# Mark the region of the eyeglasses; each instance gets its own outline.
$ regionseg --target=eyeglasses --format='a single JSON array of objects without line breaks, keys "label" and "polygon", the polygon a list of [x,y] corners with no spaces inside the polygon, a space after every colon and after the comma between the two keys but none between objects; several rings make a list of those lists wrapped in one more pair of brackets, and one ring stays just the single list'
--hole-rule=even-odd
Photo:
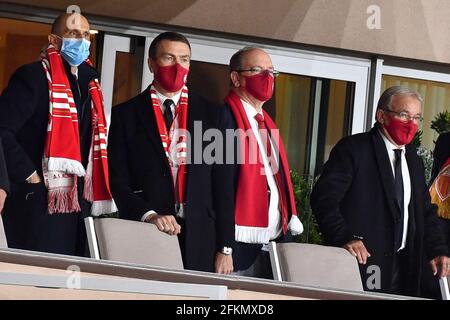
[{"label": "eyeglasses", "polygon": [[383,109],[383,111],[395,114],[399,119],[405,122],[412,120],[416,122],[422,122],[424,118],[422,116],[418,115],[414,116],[410,116],[407,112],[403,111],[401,112],[397,112],[385,109]]},{"label": "eyeglasses", "polygon": [[255,67],[248,69],[244,69],[234,70],[237,72],[250,72],[256,75],[256,74],[267,73],[271,74],[274,77],[276,77],[280,75],[280,72],[276,70],[267,69],[265,70],[259,67]]}]

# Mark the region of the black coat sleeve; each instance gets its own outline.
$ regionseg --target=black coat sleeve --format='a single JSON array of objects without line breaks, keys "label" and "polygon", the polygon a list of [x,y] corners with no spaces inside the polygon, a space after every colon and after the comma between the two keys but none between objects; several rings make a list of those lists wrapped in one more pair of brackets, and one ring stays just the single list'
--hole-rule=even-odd
[{"label": "black coat sleeve", "polygon": [[433,153],[434,159],[432,173],[432,178],[430,182],[431,184],[435,178],[436,178],[438,174],[448,157],[450,157],[450,132],[445,132],[447,133],[442,133],[438,138],[436,142],[435,148]]},{"label": "black coat sleeve", "polygon": [[120,218],[131,220],[140,221],[143,215],[152,209],[143,199],[133,193],[130,183],[129,162],[125,135],[125,131],[119,111],[120,107],[115,107],[112,112],[110,130],[108,138],[108,159],[110,183],[111,191],[114,199],[118,207]]},{"label": "black coat sleeve", "polygon": [[234,216],[235,198],[234,177],[237,167],[234,161],[231,163],[227,162],[227,152],[230,152],[229,148],[234,148],[234,143],[227,143],[226,138],[226,131],[234,128],[231,112],[226,106],[218,106],[219,110],[218,128],[224,136],[222,153],[223,163],[215,163],[212,170],[212,182],[213,206],[216,213],[216,246],[218,251],[224,247],[233,247],[235,236],[235,221]]},{"label": "black coat sleeve", "polygon": [[6,163],[5,163],[2,145],[1,139],[0,141],[0,189],[2,189],[6,191],[8,194],[9,190],[9,181],[6,169]]},{"label": "black coat sleeve", "polygon": [[36,86],[32,84],[34,78],[30,71],[25,67],[20,67],[12,77],[7,87],[0,97],[0,137],[2,138],[4,153],[10,179],[15,182],[24,182],[36,169],[34,164],[17,140],[16,135],[19,130],[23,127],[28,119],[32,117],[37,104],[39,95]]},{"label": "black coat sleeve", "polygon": [[342,246],[354,238],[344,218],[340,209],[340,204],[345,196],[347,191],[351,186],[355,170],[355,161],[352,150],[352,146],[349,140],[343,139],[332,149],[328,162],[324,165],[323,172],[313,188],[311,196],[311,202],[312,212],[316,217],[318,224],[320,230],[324,236],[327,244],[334,246]]}]

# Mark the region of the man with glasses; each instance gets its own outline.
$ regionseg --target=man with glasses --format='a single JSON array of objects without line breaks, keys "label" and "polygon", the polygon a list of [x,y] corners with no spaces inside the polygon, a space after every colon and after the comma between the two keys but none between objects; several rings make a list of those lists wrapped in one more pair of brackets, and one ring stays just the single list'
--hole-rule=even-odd
[{"label": "man with glasses", "polygon": [[231,127],[231,116],[223,106],[212,104],[188,89],[186,83],[190,68],[191,48],[189,41],[180,33],[166,32],[157,36],[150,45],[148,64],[151,71],[154,75],[154,82],[139,95],[124,103],[113,108],[109,140],[111,188],[119,209],[119,214],[121,218],[155,224],[159,231],[178,237],[185,269],[229,274],[233,268],[232,258],[229,252],[233,244],[234,227],[233,212],[234,194],[232,177],[233,167],[223,164],[223,160],[211,163],[205,157],[207,144],[203,142],[203,133],[207,130],[214,129],[224,136],[226,128]]},{"label": "man with glasses", "polygon": [[225,101],[232,113],[236,124],[238,148],[237,157],[238,168],[235,180],[236,193],[235,216],[235,238],[236,242],[233,255],[235,274],[239,275],[272,279],[273,278],[268,250],[268,241],[281,241],[289,229],[293,235],[301,234],[303,227],[297,215],[289,167],[283,143],[275,124],[268,114],[263,109],[264,103],[272,98],[274,87],[274,79],[279,73],[275,70],[268,54],[264,51],[258,48],[251,47],[240,50],[231,57],[230,64],[230,70],[231,90]]},{"label": "man with glasses", "polygon": [[422,118],[422,99],[420,94],[406,87],[394,86],[386,90],[379,100],[376,115],[376,126],[369,132],[344,138],[334,147],[319,179],[312,190],[311,206],[327,245],[344,247],[359,261],[364,289],[388,293],[419,296],[423,252],[428,257],[434,276],[445,277],[449,270],[448,249],[436,216],[436,206],[432,205],[424,177],[424,166],[417,154],[415,146],[411,144]]},{"label": "man with glasses", "polygon": [[98,215],[117,211],[109,193],[106,147],[106,125],[103,107],[103,101],[97,73],[88,60],[90,44],[90,27],[87,19],[78,13],[61,15],[53,23],[47,46],[41,53],[40,60],[20,67],[14,74],[0,98],[0,129],[11,186],[11,194],[5,203],[4,222],[9,246],[13,248],[83,256],[87,254],[83,218],[91,214]]}]

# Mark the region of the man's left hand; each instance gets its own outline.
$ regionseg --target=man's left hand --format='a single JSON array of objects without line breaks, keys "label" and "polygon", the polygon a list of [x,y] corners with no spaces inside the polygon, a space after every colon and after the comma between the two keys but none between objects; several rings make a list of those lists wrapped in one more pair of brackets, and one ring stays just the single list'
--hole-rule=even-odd
[{"label": "man's left hand", "polygon": [[432,270],[434,276],[438,275],[441,278],[446,277],[449,275],[450,267],[450,260],[448,257],[444,256],[439,256],[430,261],[430,263]]},{"label": "man's left hand", "polygon": [[219,274],[223,274],[228,275],[232,273],[233,271],[233,262],[232,255],[226,255],[219,252],[217,254],[216,252],[215,265],[215,272]]},{"label": "man's left hand", "polygon": [[0,214],[2,213],[6,197],[7,197],[7,194],[5,190],[1,189],[0,190]]}]

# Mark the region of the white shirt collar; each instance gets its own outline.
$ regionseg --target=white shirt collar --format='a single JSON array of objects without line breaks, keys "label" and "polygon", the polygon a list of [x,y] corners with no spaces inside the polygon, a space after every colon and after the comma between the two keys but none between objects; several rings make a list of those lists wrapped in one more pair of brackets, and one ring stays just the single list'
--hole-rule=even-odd
[{"label": "white shirt collar", "polygon": [[161,107],[163,107],[164,103],[167,99],[171,99],[174,103],[175,106],[179,104],[178,103],[180,99],[182,92],[183,91],[180,91],[172,97],[168,97],[164,95],[155,89],[156,92],[159,100],[160,102]]},{"label": "white shirt collar", "polygon": [[261,114],[263,117],[263,113],[262,110],[259,112],[251,105],[249,103],[242,99],[240,99],[243,105],[243,106],[248,118],[251,119],[257,120],[253,118],[258,114]]}]

